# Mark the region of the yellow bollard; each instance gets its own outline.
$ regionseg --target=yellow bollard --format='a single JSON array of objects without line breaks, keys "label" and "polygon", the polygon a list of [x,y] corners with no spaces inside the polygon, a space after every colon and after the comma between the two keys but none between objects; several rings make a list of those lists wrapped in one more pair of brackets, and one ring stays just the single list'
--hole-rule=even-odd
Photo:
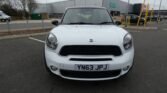
[{"label": "yellow bollard", "polygon": [[149,3],[146,8],[145,17],[145,18],[144,26],[146,26],[147,22],[148,13],[149,7]]},{"label": "yellow bollard", "polygon": [[[138,19],[137,26],[139,26],[140,21],[143,11],[143,5],[141,8],[140,14]],[[143,3],[144,6],[145,4],[146,0],[144,0]]]},{"label": "yellow bollard", "polygon": [[128,18],[128,25],[130,26],[131,25],[130,20],[130,15]]},{"label": "yellow bollard", "polygon": [[153,12],[154,14],[154,8],[152,8],[151,14],[150,19],[151,17],[150,22],[152,22]]}]

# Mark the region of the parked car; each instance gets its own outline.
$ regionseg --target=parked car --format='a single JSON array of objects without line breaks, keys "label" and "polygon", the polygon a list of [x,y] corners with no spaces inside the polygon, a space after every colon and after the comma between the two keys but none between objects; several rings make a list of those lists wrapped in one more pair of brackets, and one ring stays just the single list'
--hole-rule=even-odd
[{"label": "parked car", "polygon": [[167,19],[167,15],[163,17],[165,18],[164,19],[166,20]]},{"label": "parked car", "polygon": [[57,75],[63,78],[68,79],[74,80],[93,81],[106,80],[115,79],[120,77],[128,73],[132,67],[133,63],[134,55],[134,50],[133,39],[130,33],[122,28],[114,24],[114,23],[106,8],[96,7],[77,7],[73,8],[68,8],[65,13],[65,14],[60,23],[56,20],[51,23],[57,27],[53,28],[46,39],[46,42],[44,51],[45,65],[48,72],[52,75]]},{"label": "parked car", "polygon": [[3,22],[8,22],[6,21],[10,22],[11,21],[11,17],[4,13],[5,12],[0,11],[0,21]]},{"label": "parked car", "polygon": [[[159,16],[153,16],[152,19],[152,21],[157,21],[158,17]],[[162,17],[159,17],[159,21],[162,21]]]},{"label": "parked car", "polygon": [[121,21],[119,21],[115,19],[113,19],[113,22],[117,25],[121,25],[122,24]]},{"label": "parked car", "polygon": [[[138,22],[139,16],[137,15],[132,14],[128,15],[130,16],[130,23],[133,24],[137,24]],[[145,19],[141,17],[140,22],[139,20],[139,25],[144,25],[145,20],[143,20]]]},{"label": "parked car", "polygon": [[147,19],[147,21],[152,21],[152,18],[154,17],[148,16]]}]

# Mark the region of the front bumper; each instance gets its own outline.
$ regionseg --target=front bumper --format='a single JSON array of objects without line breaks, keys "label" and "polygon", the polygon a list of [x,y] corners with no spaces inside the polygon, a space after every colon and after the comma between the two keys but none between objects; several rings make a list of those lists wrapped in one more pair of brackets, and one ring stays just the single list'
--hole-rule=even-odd
[{"label": "front bumper", "polygon": [[[50,70],[53,73],[65,79],[75,80],[90,81],[94,81],[107,80],[119,78],[121,76],[127,73],[132,66],[133,65],[134,55],[134,48],[133,48],[127,52],[122,55],[117,57],[113,56],[71,56],[63,57],[52,51],[46,47],[45,49],[45,53],[46,65]],[[95,75],[96,73],[98,74],[103,73],[104,75],[104,76],[100,75],[103,77],[91,77],[90,79],[89,75],[87,78],[86,76],[82,77],[76,77],[73,75],[69,75],[70,74],[83,74],[75,70],[75,66],[76,64],[89,65],[95,65],[108,64],[109,66],[109,67],[108,71],[100,72],[98,73],[96,70]],[[100,61],[96,62],[94,61],[72,61],[68,60],[71,58],[112,58],[112,61]],[[105,75],[106,74],[111,74],[109,73],[114,71],[116,71],[119,73],[109,76],[109,75],[105,77]],[[93,72],[84,72],[83,71],[84,75],[87,75],[93,73]],[[52,70],[51,67],[52,66],[56,67],[56,70]],[[68,75],[63,73],[62,71],[66,71],[65,73],[71,72]],[[125,70],[126,67],[128,67],[129,68]],[[84,74],[86,73],[88,73],[88,74]],[[118,72],[119,71],[121,72]]]}]

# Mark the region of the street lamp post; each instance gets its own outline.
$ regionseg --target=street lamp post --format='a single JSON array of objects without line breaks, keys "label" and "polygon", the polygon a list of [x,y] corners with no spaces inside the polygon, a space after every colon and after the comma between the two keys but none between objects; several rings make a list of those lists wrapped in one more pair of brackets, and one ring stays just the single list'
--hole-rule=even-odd
[{"label": "street lamp post", "polygon": [[127,14],[129,14],[130,2],[130,0],[128,0],[128,5]]},{"label": "street lamp post", "polygon": [[128,5],[127,12],[126,21],[126,25],[125,25],[127,28],[128,21],[127,16],[128,18],[129,12],[130,0],[128,0]]},{"label": "street lamp post", "polygon": [[102,8],[104,4],[104,0],[102,0]]},{"label": "street lamp post", "polygon": [[152,14],[153,12],[152,16],[155,16],[154,13],[156,0],[154,0],[154,4],[152,10]]},{"label": "street lamp post", "polygon": [[157,22],[159,22],[160,16],[160,12],[162,1],[162,0],[160,2],[158,13]]},{"label": "street lamp post", "polygon": [[77,1],[73,0],[74,4],[74,6],[76,6],[76,2]]},{"label": "street lamp post", "polygon": [[145,4],[146,0],[144,0],[142,6],[141,7],[140,14],[138,19],[137,26],[139,26],[140,21],[143,11],[143,6],[145,6]]},{"label": "street lamp post", "polygon": [[154,0],[154,5],[153,6],[155,10],[155,6],[156,0]]}]

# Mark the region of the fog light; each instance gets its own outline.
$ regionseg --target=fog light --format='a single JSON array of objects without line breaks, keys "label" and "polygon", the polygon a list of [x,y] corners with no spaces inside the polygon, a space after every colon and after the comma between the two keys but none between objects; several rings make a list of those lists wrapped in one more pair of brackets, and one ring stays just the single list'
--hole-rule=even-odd
[{"label": "fog light", "polygon": [[54,66],[50,66],[51,70],[56,71],[58,68]]},{"label": "fog light", "polygon": [[123,71],[125,71],[129,70],[130,66],[127,66],[123,68]]}]

